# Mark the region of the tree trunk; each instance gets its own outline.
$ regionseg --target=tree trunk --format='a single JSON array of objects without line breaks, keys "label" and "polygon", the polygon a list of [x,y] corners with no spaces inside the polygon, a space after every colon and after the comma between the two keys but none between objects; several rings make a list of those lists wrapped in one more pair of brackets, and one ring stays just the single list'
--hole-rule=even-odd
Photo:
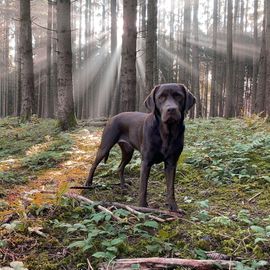
[{"label": "tree trunk", "polygon": [[193,29],[194,41],[192,47],[192,90],[195,95],[196,99],[196,117],[202,117],[201,101],[200,94],[200,75],[199,58],[198,37],[198,14],[199,0],[194,0],[193,21]]},{"label": "tree trunk", "polygon": [[[82,83],[82,75],[83,71],[82,50],[82,16],[83,18],[82,9],[82,0],[80,0],[79,5],[79,34],[78,32],[79,38],[78,58],[77,67],[77,82],[75,82],[77,90],[74,94],[75,101],[76,107],[76,114],[78,119],[82,119],[83,96],[86,88],[84,85],[85,84],[84,80]],[[87,21],[87,10],[85,7],[85,21]],[[84,55],[84,61],[86,61],[85,56],[85,52]]]},{"label": "tree trunk", "polygon": [[232,42],[232,23],[233,19],[232,8],[232,0],[228,0],[228,8],[227,29],[227,49],[226,70],[226,97],[225,108],[225,112],[224,114],[226,118],[234,117],[234,110],[233,89],[233,64],[232,47],[233,49]]},{"label": "tree trunk", "polygon": [[146,46],[145,68],[145,82],[146,88],[145,97],[149,94],[155,83],[155,73],[157,72],[155,69],[156,65],[155,63],[157,60],[157,1],[155,0],[148,0],[147,11],[147,19],[147,25]]},{"label": "tree trunk", "polygon": [[47,32],[47,93],[46,97],[47,99],[46,106],[46,110],[47,114],[45,116],[49,118],[53,118],[54,116],[54,103],[52,87],[51,82],[51,72],[52,68],[51,61],[52,54],[51,56],[52,50],[52,30],[51,32],[52,26],[52,18],[53,6],[51,1],[48,1],[48,7]]},{"label": "tree trunk", "polygon": [[[170,25],[169,42],[169,51],[173,56],[174,52],[174,32],[175,16],[174,11],[175,13],[175,0],[171,1],[170,19]],[[168,81],[170,82],[174,82],[175,79],[174,74],[174,62],[175,58],[173,57],[169,57],[169,64],[168,71],[169,69],[168,76]]]},{"label": "tree trunk", "polygon": [[57,79],[58,93],[58,118],[60,126],[62,130],[66,130],[76,125],[76,121],[74,113],[74,107],[72,87],[72,61],[71,38],[70,15],[70,0],[57,0],[57,28],[58,50],[58,59],[57,57],[58,65]]},{"label": "tree trunk", "polygon": [[56,7],[56,3],[54,3],[53,6],[53,29],[54,31],[53,32],[52,55],[52,65],[51,84],[51,88],[54,95],[54,116],[55,116],[58,106],[58,98],[57,79],[57,22],[56,13],[57,15]]},{"label": "tree trunk", "polygon": [[258,82],[256,94],[255,105],[255,112],[258,113],[264,113],[265,111],[265,100],[266,96],[265,95],[266,83],[267,65],[266,44],[266,10],[267,0],[265,0],[264,3],[265,9],[263,23],[262,42],[260,56],[259,65],[258,78]]},{"label": "tree trunk", "polygon": [[191,6],[190,1],[186,0],[185,0],[184,9],[184,21],[183,44],[183,48],[184,66],[183,71],[184,69],[183,76],[184,83],[188,88],[190,85],[190,42],[189,42],[191,26]]},{"label": "tree trunk", "polygon": [[[238,57],[238,61],[237,78],[238,81],[237,85],[237,89],[235,89],[237,92],[237,102],[235,107],[236,115],[237,116],[242,116],[244,112],[244,93],[245,73],[245,64],[246,60],[244,56],[242,57]],[[241,42],[241,37],[245,38],[244,37],[244,2],[245,1],[241,0],[240,13],[240,19],[239,32],[237,36],[236,42]]]},{"label": "tree trunk", "polygon": [[122,59],[121,66],[120,79],[121,111],[134,111],[136,102],[134,98],[136,94],[136,41],[137,35],[136,24],[137,4],[137,0],[132,1],[124,0],[123,3],[123,17],[124,25],[123,29],[124,31],[122,39]]},{"label": "tree trunk", "polygon": [[257,86],[258,67],[258,59],[256,50],[258,46],[258,0],[254,0],[254,29],[253,31],[254,41],[253,64],[253,69],[252,80],[251,99],[251,113],[254,113],[255,111],[256,98]]},{"label": "tree trunk", "polygon": [[212,40],[213,55],[212,62],[213,60],[212,69],[211,89],[210,104],[210,109],[209,116],[211,117],[215,117],[217,114],[217,109],[216,111],[217,103],[217,56],[217,38],[218,18],[218,1],[216,0],[214,0],[213,22],[213,42]]},{"label": "tree trunk", "polygon": [[20,30],[20,23],[17,23],[16,21],[16,33],[15,38],[16,36],[15,51],[16,66],[17,72],[17,84],[16,103],[16,111],[15,115],[18,116],[20,116],[21,108],[21,98],[22,100],[21,91],[21,61],[20,44],[20,40],[19,36]]},{"label": "tree trunk", "polygon": [[205,69],[205,87],[204,92],[205,90],[204,95],[204,117],[206,117],[207,119],[208,113],[208,100],[209,84],[209,64],[207,61]]},{"label": "tree trunk", "polygon": [[[111,59],[113,58],[116,52],[117,46],[117,19],[116,4],[116,0],[111,0]],[[118,71],[118,62],[117,60],[117,64],[114,68],[114,78],[112,87],[111,92],[111,97],[112,103],[110,109],[110,115],[112,115],[116,114],[117,108],[117,103],[116,99],[118,95],[118,90],[119,90],[117,85]]]},{"label": "tree trunk", "polygon": [[270,116],[270,5],[269,1],[266,1],[266,32],[265,36],[266,42],[266,55],[267,61],[266,65],[267,69],[266,76],[266,83],[265,96],[266,94],[265,103],[265,111],[268,116]]},{"label": "tree trunk", "polygon": [[20,41],[21,63],[21,78],[22,100],[21,115],[23,120],[25,121],[29,120],[34,110],[34,82],[33,63],[32,40],[32,35],[30,5],[30,0],[20,0],[20,23],[21,21],[20,30]]}]

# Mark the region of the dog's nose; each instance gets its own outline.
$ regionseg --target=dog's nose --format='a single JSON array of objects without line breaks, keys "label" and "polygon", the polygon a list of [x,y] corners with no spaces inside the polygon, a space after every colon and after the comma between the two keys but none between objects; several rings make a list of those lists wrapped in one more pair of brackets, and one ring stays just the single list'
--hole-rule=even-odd
[{"label": "dog's nose", "polygon": [[175,113],[177,108],[175,107],[169,107],[168,109],[167,107],[167,112],[170,113]]}]

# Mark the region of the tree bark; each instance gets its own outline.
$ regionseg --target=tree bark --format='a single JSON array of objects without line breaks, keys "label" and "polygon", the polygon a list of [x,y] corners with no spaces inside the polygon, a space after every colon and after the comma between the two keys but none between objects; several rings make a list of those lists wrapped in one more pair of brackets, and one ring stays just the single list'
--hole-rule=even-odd
[{"label": "tree bark", "polygon": [[148,0],[147,11],[147,25],[146,46],[145,68],[145,80],[146,90],[144,98],[145,96],[149,94],[155,83],[155,73],[157,72],[155,69],[156,65],[155,63],[157,60],[157,1],[155,0]]},{"label": "tree bark", "polygon": [[59,121],[59,124],[62,130],[66,130],[76,125],[76,121],[74,113],[74,107],[72,87],[72,61],[71,38],[70,15],[70,0],[57,0],[57,28],[58,50],[58,56],[57,60],[58,64],[57,76],[58,96],[58,112],[57,117]]},{"label": "tree bark", "polygon": [[136,102],[135,100],[136,90],[136,43],[137,35],[136,24],[137,4],[137,0],[130,1],[124,0],[123,3],[123,17],[124,25],[123,29],[124,31],[122,39],[122,57],[120,77],[120,89],[121,101],[120,105],[121,107],[121,111],[134,111]]},{"label": "tree bark", "polygon": [[[236,84],[238,89],[234,89],[237,91],[237,102],[235,108],[235,112],[236,116],[242,116],[244,113],[244,93],[245,73],[245,64],[246,60],[244,56],[242,57],[238,57],[238,67],[236,71],[237,75],[237,79],[238,83]],[[244,2],[245,1],[241,0],[240,11],[240,17],[239,32],[236,36],[236,42],[241,42],[241,38],[243,37],[244,39]]]},{"label": "tree bark", "polygon": [[52,66],[51,62],[52,54],[52,30],[51,32],[52,26],[52,18],[53,6],[51,1],[49,0],[48,3],[48,10],[47,29],[48,27],[47,34],[47,92],[46,99],[47,97],[46,108],[46,114],[45,116],[49,118],[53,118],[54,116],[54,103],[52,87],[51,82],[51,74]]},{"label": "tree bark", "polygon": [[260,56],[259,65],[258,78],[258,82],[256,94],[255,105],[255,112],[264,114],[265,110],[265,100],[266,96],[265,95],[266,83],[267,65],[266,44],[266,12],[267,0],[265,0],[264,3],[265,9],[263,23],[262,42]]},{"label": "tree bark", "polygon": [[[116,0],[111,0],[111,59],[113,58],[116,52],[117,46],[117,19],[116,4]],[[118,101],[116,100],[118,95],[118,91],[119,89],[117,84],[118,72],[118,65],[116,65],[114,68],[114,78],[112,87],[111,92],[111,97],[112,103],[110,109],[110,115],[115,115],[118,110],[117,107],[118,107],[117,103]],[[118,62],[116,63],[119,64]]]},{"label": "tree bark", "polygon": [[199,41],[198,34],[198,14],[199,0],[194,0],[193,19],[193,29],[194,41],[192,47],[192,88],[191,88],[195,95],[196,99],[196,117],[202,117],[201,101],[200,94],[200,73],[199,60],[199,56],[198,39]]},{"label": "tree bark", "polygon": [[266,1],[266,32],[265,36],[266,42],[266,55],[267,61],[266,65],[267,69],[266,74],[266,85],[265,94],[266,98],[265,105],[265,111],[268,116],[270,116],[270,5],[269,1]]},{"label": "tree bark", "polygon": [[21,116],[24,121],[28,121],[30,118],[34,110],[34,82],[33,63],[32,40],[31,16],[30,9],[30,0],[20,0],[20,42],[21,64],[21,81],[22,99]]},{"label": "tree bark", "polygon": [[218,18],[218,1],[214,0],[213,22],[213,35],[212,48],[213,52],[212,57],[213,55],[212,62],[212,71],[211,88],[210,105],[210,109],[209,116],[214,118],[217,114],[217,109],[216,111],[217,103],[217,55],[217,38]]},{"label": "tree bark", "polygon": [[16,22],[16,26],[15,31],[16,33],[15,38],[16,36],[15,45],[15,56],[16,62],[17,78],[16,76],[17,83],[16,102],[16,110],[15,114],[16,116],[20,116],[21,108],[21,98],[22,100],[21,91],[21,62],[20,43],[20,39],[19,35],[20,31],[20,23]]},{"label": "tree bark", "polygon": [[58,106],[58,98],[57,79],[57,20],[56,16],[57,12],[56,7],[56,3],[54,3],[53,6],[53,21],[52,25],[54,32],[53,30],[52,52],[52,65],[51,84],[51,88],[54,95],[54,117],[55,115],[56,114]]},{"label": "tree bark", "polygon": [[232,23],[233,19],[232,8],[232,0],[228,0],[228,8],[227,29],[227,49],[226,70],[226,96],[225,109],[225,113],[224,113],[226,118],[234,117],[234,110],[233,89],[233,61],[232,48],[233,50],[232,41]]},{"label": "tree bark", "polygon": [[258,46],[258,0],[254,0],[254,28],[253,33],[254,41],[254,45],[253,50],[254,48],[253,57],[253,69],[252,80],[251,99],[251,113],[255,113],[256,95],[257,89],[257,85],[258,67],[258,59],[257,55],[256,50]]},{"label": "tree bark", "polygon": [[183,69],[183,80],[184,84],[188,87],[190,86],[190,45],[189,40],[190,36],[191,24],[191,5],[189,0],[185,0],[184,9],[184,19],[183,46],[183,51],[184,65],[185,65]]}]

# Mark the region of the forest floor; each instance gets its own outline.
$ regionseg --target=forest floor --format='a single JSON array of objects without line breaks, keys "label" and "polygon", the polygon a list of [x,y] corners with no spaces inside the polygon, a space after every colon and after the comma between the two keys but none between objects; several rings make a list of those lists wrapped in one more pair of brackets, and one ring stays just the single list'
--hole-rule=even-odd
[{"label": "forest floor", "polygon": [[[146,214],[137,215],[121,208],[110,208],[114,216],[118,216],[124,222],[115,221],[110,214],[97,210],[97,203],[90,205],[68,197],[64,194],[80,194],[79,190],[69,190],[72,185],[83,185],[99,144],[102,129],[82,125],[70,132],[59,132],[55,120],[43,120],[35,118],[28,124],[19,123],[18,118],[7,118],[0,120],[0,269],[10,265],[11,269],[24,269],[21,263],[9,265],[15,261],[22,262],[25,268],[38,270],[69,269],[89,269],[89,261],[96,270],[100,262],[111,262],[117,258],[158,257],[194,258],[199,259],[227,258],[238,261],[236,269],[243,270],[270,269],[264,266],[270,257],[270,124],[256,116],[249,118],[229,120],[217,119],[189,121],[186,122],[185,148],[178,162],[176,181],[176,198],[179,206],[184,212],[181,218],[165,222],[158,222]],[[111,152],[107,164],[99,164],[94,180],[98,188],[84,192],[84,196],[94,201],[119,202],[131,205],[137,205],[139,180],[140,156],[136,152],[126,171],[126,177],[131,183],[124,193],[120,190],[117,168],[120,161],[120,150],[116,146]],[[165,200],[166,191],[162,165],[157,165],[152,169],[149,184],[149,207],[166,209]]]}]

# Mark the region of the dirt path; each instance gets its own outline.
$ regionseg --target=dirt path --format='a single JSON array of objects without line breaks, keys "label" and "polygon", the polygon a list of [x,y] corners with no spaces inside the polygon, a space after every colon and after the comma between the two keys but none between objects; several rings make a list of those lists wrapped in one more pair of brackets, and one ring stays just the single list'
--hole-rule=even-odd
[{"label": "dirt path", "polygon": [[[61,193],[67,190],[69,186],[74,185],[83,184],[85,180],[91,163],[95,155],[96,149],[99,145],[101,132],[99,131],[90,132],[86,129],[82,129],[69,134],[75,143],[69,153],[69,158],[63,162],[57,165],[57,167],[44,170],[34,173],[26,184],[13,186],[6,194],[6,197],[1,200],[1,204],[8,204],[8,208],[0,212],[0,221],[4,221],[16,213],[20,216],[24,214],[26,209],[30,202],[39,205],[47,203],[52,201],[52,197],[48,194],[43,194],[39,191],[53,191],[59,193]],[[7,168],[10,170],[20,170],[20,160],[18,159],[9,160],[2,162],[0,166]],[[30,151],[41,151],[44,145],[34,146]]]}]

